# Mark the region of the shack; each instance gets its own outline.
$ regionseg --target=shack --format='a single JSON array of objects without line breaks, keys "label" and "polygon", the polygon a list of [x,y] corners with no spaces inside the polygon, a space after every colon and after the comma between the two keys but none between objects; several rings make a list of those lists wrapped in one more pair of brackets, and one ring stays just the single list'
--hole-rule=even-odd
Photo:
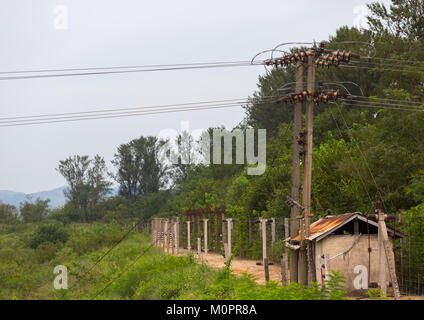
[{"label": "shack", "polygon": [[[363,295],[368,288],[377,286],[379,277],[379,264],[378,223],[369,219],[359,212],[335,216],[327,216],[310,225],[310,235],[306,240],[312,242],[312,250],[313,262],[316,274],[316,279],[320,284],[327,277],[331,270],[341,271],[341,275],[345,277],[347,291],[352,295]],[[403,237],[402,233],[387,226],[387,231],[391,240]],[[300,236],[286,239],[294,248],[300,244]],[[390,277],[387,275],[387,287],[392,286],[389,282]],[[386,263],[386,275],[389,272]]]}]

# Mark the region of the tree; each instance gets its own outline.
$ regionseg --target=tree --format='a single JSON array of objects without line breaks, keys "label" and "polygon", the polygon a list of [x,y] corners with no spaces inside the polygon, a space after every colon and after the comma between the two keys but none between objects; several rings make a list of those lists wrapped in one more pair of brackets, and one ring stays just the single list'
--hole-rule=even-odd
[{"label": "tree", "polygon": [[175,184],[183,182],[187,179],[190,169],[195,165],[196,161],[195,142],[193,138],[187,131],[183,131],[175,140],[175,144],[177,145],[178,149],[178,153],[173,156],[178,158],[178,163],[174,163],[172,166],[172,176]]},{"label": "tree", "polygon": [[49,213],[49,204],[50,200],[49,199],[45,200],[42,200],[38,197],[34,204],[28,200],[27,200],[23,203],[21,203],[20,212],[24,222],[40,222],[45,218],[46,218]]},{"label": "tree", "polygon": [[368,5],[368,6],[371,11],[371,15],[368,19],[371,30],[378,34],[390,34],[396,37],[404,37],[413,40],[417,40],[423,37],[424,33],[424,0],[393,0],[389,8],[388,8],[383,4],[379,2],[375,2]]},{"label": "tree", "polygon": [[6,224],[13,223],[18,221],[18,212],[17,208],[11,205],[5,204],[3,204],[0,200],[0,224]]},{"label": "tree", "polygon": [[119,191],[120,195],[135,201],[139,195],[144,195],[157,192],[167,183],[168,172],[169,168],[162,159],[161,151],[166,142],[155,137],[150,136],[148,137],[142,137],[131,141],[127,144],[123,144],[119,146],[112,162],[117,169],[117,173],[113,177],[120,186]]},{"label": "tree", "polygon": [[110,193],[112,184],[111,182],[107,180],[108,173],[104,159],[97,154],[92,160],[87,156],[79,156],[77,155],[60,162],[59,166],[57,170],[61,173],[68,182],[69,188],[64,191],[65,195],[76,208],[81,211],[86,221],[90,221],[90,213],[92,209],[98,202],[106,197]]}]

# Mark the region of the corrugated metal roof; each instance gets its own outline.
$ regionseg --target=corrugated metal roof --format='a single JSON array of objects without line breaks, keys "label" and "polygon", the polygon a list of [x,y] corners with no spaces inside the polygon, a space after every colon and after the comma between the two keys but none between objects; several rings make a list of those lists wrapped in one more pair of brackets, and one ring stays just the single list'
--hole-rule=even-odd
[{"label": "corrugated metal roof", "polygon": [[[349,213],[344,215],[336,216],[328,216],[321,219],[310,225],[310,237],[307,238],[307,240],[313,240],[325,233],[333,229],[346,222],[350,219],[357,215],[354,213]],[[298,236],[289,240],[296,241],[300,241],[300,234]]]},{"label": "corrugated metal roof", "polygon": [[[379,225],[375,222],[367,219],[363,214],[357,212],[355,213],[348,213],[343,215],[335,216],[328,216],[321,219],[310,225],[310,236],[305,240],[313,240],[324,237],[331,233],[331,232],[355,219],[359,219],[376,227]],[[391,236],[400,237],[405,237],[402,233],[398,231],[394,232],[394,230],[387,226],[387,231]],[[291,241],[300,242],[300,235],[293,238],[286,239],[286,241]]]}]

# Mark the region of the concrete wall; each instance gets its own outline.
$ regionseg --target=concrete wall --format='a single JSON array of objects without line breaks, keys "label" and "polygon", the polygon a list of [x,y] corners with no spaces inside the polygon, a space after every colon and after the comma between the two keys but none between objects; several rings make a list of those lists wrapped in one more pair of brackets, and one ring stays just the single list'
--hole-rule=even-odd
[{"label": "concrete wall", "polygon": [[[357,290],[354,284],[355,278],[358,278],[356,282],[361,283],[359,280],[361,272],[358,269],[356,274],[354,273],[355,267],[359,269],[364,268],[367,273],[368,271],[369,260],[368,249],[368,235],[362,235],[360,239],[349,253],[345,256],[340,256],[330,261],[326,271],[334,270],[341,271],[341,275],[345,277],[346,283],[346,287],[349,293],[354,294],[363,294],[365,290]],[[315,244],[315,259],[317,280],[321,283],[321,267],[326,261],[320,257],[324,254],[326,257],[331,258],[349,249],[354,242],[357,236],[353,235],[335,235],[327,237]],[[371,255],[371,265],[370,282],[378,283],[379,264],[378,243],[378,235],[370,235],[370,241],[372,250]],[[387,282],[389,282],[390,278],[388,270],[386,265]]]}]

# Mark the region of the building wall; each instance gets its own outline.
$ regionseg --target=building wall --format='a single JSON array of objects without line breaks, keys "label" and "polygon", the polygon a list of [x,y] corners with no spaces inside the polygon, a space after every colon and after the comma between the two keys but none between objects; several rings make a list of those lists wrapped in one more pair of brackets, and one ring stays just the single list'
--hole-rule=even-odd
[{"label": "building wall", "polygon": [[[354,293],[363,294],[363,290],[358,290],[355,286],[355,278],[357,288],[361,283],[360,279],[363,271],[368,272],[369,261],[368,248],[368,235],[362,235],[352,250],[345,256],[342,255],[330,261],[325,270],[327,273],[331,270],[341,271],[341,275],[345,277],[346,283],[346,287],[349,293]],[[331,258],[349,249],[356,239],[357,235],[344,235],[340,236],[334,235],[327,237],[315,244],[315,260],[317,280],[321,283],[321,266],[326,263],[327,258]],[[371,255],[371,263],[370,282],[378,283],[379,275],[379,264],[378,239],[378,235],[370,235],[370,242],[372,250]],[[387,284],[390,280],[389,271],[386,263],[386,274]],[[323,253],[326,259],[322,259]],[[367,278],[366,274],[363,274],[365,279]],[[355,266],[357,269],[355,275]],[[365,285],[368,284],[366,279]]]}]

